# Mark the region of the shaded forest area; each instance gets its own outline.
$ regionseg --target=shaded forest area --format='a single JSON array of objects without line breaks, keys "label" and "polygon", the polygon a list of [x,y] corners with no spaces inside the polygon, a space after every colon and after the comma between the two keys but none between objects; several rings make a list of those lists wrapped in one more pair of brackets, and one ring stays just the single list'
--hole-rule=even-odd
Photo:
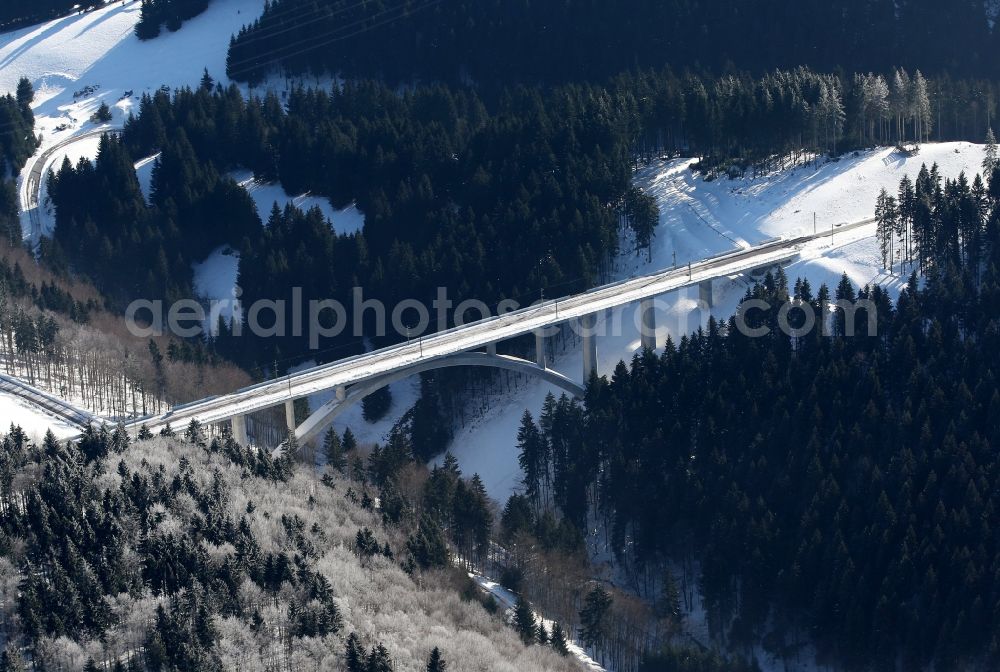
[{"label": "shaded forest area", "polygon": [[193,18],[207,9],[210,0],[142,0],[140,11],[140,18],[135,27],[134,31],[139,40],[148,40],[157,37],[160,33],[163,26],[169,31],[174,32],[180,29],[184,21]]},{"label": "shaded forest area", "polygon": [[958,77],[1000,77],[1000,29],[991,25],[991,10],[983,0],[965,0],[943,3],[936,0],[854,0],[832,3],[823,0],[735,1],[716,3],[669,0],[538,1],[392,0],[359,3],[354,0],[271,0],[260,18],[242,29],[230,45],[227,70],[233,79],[256,81],[279,69],[294,74],[332,72],[347,77],[378,77],[392,82],[427,81],[473,81],[484,85],[522,83],[598,82],[631,68],[690,67],[721,73],[736,68],[758,73],[803,65],[826,71],[884,72],[899,66]]}]

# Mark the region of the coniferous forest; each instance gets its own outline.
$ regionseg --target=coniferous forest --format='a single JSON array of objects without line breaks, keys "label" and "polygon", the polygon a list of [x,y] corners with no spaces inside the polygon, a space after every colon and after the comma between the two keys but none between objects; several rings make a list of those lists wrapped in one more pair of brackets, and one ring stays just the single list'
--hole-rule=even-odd
[{"label": "coniferous forest", "polygon": [[203,12],[209,6],[209,0],[142,0],[140,18],[135,27],[135,34],[141,41],[156,38],[164,27],[170,32],[174,32],[180,29],[184,21],[192,18]]},{"label": "coniferous forest", "polygon": [[360,3],[349,0],[271,0],[262,17],[236,35],[229,52],[229,73],[238,80],[259,79],[279,66],[295,73],[334,71],[350,77],[371,76],[397,81],[430,80],[521,83],[599,80],[632,68],[659,67],[668,62],[676,67],[701,67],[716,71],[734,68],[762,71],[806,65],[821,70],[886,71],[901,64],[935,73],[948,72],[955,76],[1000,76],[996,57],[1000,32],[993,27],[988,3],[966,0],[944,3],[933,0],[855,0],[833,3],[816,0],[785,0],[767,3],[743,0],[721,3],[645,0],[538,2],[487,2],[412,0]]},{"label": "coniferous forest", "polygon": [[75,0],[7,0],[0,9],[0,30],[5,30],[35,22],[48,20],[61,15],[67,14],[72,11],[85,10],[97,5],[96,1],[79,2]]},{"label": "coniferous forest", "polygon": [[[426,509],[419,485],[428,475],[397,457],[409,448],[399,434],[382,455],[344,475],[347,459],[357,465],[362,458],[348,436],[327,439],[328,453],[343,457],[343,466],[327,470],[321,481],[295,465],[292,452],[279,457],[236,444],[227,433],[207,440],[203,429],[195,422],[182,431],[142,432],[135,442],[123,428],[88,430],[79,442],[60,443],[50,434],[36,444],[15,426],[0,441],[0,632],[6,647],[0,655],[0,670],[24,670],[27,656],[36,669],[179,670],[264,670],[321,667],[349,672],[446,669],[442,649],[470,662],[508,660],[529,671],[576,669],[550,647],[527,649],[458,569],[449,567],[449,551],[440,525],[444,515]],[[455,476],[456,492],[433,501],[483,522],[486,503],[475,478],[465,481]],[[475,529],[463,519],[451,531]],[[406,478],[409,490],[393,487]]]},{"label": "coniferous forest", "polygon": [[[917,242],[906,264],[914,273],[895,306],[879,286],[855,289],[845,276],[834,292],[772,274],[746,295],[772,307],[744,315],[751,328],[770,328],[767,338],[746,337],[731,319],[667,344],[660,355],[648,351],[590,384],[584,404],[549,397],[537,423],[526,413],[518,438],[526,495],[535,512],[555,508],[582,530],[600,520],[638,592],[656,596],[682,576],[700,586],[714,635],[737,649],[768,640],[777,651],[813,640],[828,655],[856,669],[890,669],[896,660],[906,669],[994,669],[1000,662],[1000,543],[995,522],[1000,480],[996,351],[1000,311],[1000,171],[994,171],[988,191],[979,179],[944,181],[926,165],[914,183],[906,179],[900,189],[915,202],[903,216]],[[778,329],[777,308],[789,299],[812,305],[817,316],[836,300],[865,299],[877,308],[875,323],[864,308],[853,317],[859,334],[849,338],[846,313],[835,311],[826,337],[818,330],[794,339]],[[922,263],[926,281],[917,278]]]}]

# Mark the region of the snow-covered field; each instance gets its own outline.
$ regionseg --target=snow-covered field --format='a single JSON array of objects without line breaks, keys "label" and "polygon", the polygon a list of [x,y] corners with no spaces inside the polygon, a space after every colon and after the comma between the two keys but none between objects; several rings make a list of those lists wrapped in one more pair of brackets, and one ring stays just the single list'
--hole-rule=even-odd
[{"label": "snow-covered field", "polygon": [[[217,79],[225,81],[225,61],[229,36],[261,14],[264,0],[214,0],[203,14],[188,22],[176,33],[165,32],[154,40],[140,42],[132,32],[140,14],[140,1],[112,2],[85,14],[76,14],[0,35],[0,91],[14,91],[19,78],[24,75],[34,84],[36,92],[34,108],[42,131],[47,133],[61,122],[71,126],[61,133],[71,134],[103,101],[116,108],[115,113],[123,116],[143,92],[150,92],[162,86],[177,87],[197,84],[205,67]],[[88,93],[74,97],[74,93],[88,89]],[[130,98],[123,97],[128,90],[134,92]]]},{"label": "snow-covered field", "polygon": [[78,429],[26,402],[12,395],[0,391],[0,433],[6,433],[12,425],[20,426],[27,434],[35,439],[43,438],[47,430],[51,429],[57,438],[65,438],[79,433]]}]

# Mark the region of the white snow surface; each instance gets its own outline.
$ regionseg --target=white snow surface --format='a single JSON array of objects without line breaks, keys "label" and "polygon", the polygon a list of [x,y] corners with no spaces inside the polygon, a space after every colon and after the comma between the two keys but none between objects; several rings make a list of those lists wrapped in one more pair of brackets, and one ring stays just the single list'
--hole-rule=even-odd
[{"label": "white snow surface", "polygon": [[[0,93],[14,92],[19,78],[26,76],[35,88],[35,131],[43,139],[36,156],[56,144],[80,133],[97,128],[89,119],[102,102],[108,103],[112,113],[111,127],[120,127],[144,93],[151,93],[164,86],[171,89],[198,84],[205,69],[219,82],[226,84],[225,65],[229,36],[259,16],[264,4],[263,0],[215,0],[204,13],[188,21],[176,33],[164,32],[155,39],[143,42],[134,36],[134,27],[140,16],[140,1],[130,0],[124,3],[114,2],[89,12],[74,14],[0,35]],[[51,234],[51,218],[45,208],[44,192],[41,199],[43,220],[42,231]],[[88,141],[72,145],[72,152],[93,158]],[[21,220],[27,234],[31,234],[30,223],[25,215]]]},{"label": "white snow surface", "polygon": [[222,316],[228,323],[232,321],[234,313],[239,314],[239,303],[236,290],[237,275],[240,256],[238,252],[227,245],[216,248],[203,262],[193,265],[193,286],[196,296],[207,302],[210,310],[206,312],[205,330],[214,334],[218,324],[218,316]]},{"label": "white snow surface", "polygon": [[[165,31],[156,39],[140,42],[133,33],[140,14],[140,1],[132,0],[124,3],[115,2],[82,14],[74,14],[0,35],[0,91],[14,91],[19,77],[26,76],[36,89],[35,113],[43,117],[69,121],[86,109],[93,111],[103,101],[113,106],[119,102],[117,114],[123,114],[132,103],[120,100],[126,91],[133,90],[133,101],[144,92],[166,85],[171,88],[198,84],[204,67],[218,80],[225,82],[225,62],[229,36],[260,15],[264,0],[214,0],[204,13],[187,22],[175,33]],[[88,87],[100,87],[74,101],[73,94]]]},{"label": "white snow surface", "polygon": [[80,433],[78,429],[47,413],[35,406],[13,395],[0,391],[0,433],[6,433],[12,424],[20,426],[29,436],[35,439],[41,439],[45,434],[47,430],[51,429],[57,438],[65,438]]},{"label": "white snow surface", "polygon": [[364,224],[364,214],[353,204],[341,210],[334,209],[328,198],[307,193],[296,195],[289,195],[280,184],[262,182],[254,178],[252,172],[244,170],[230,173],[230,176],[248,192],[255,202],[261,220],[266,223],[270,215],[273,206],[276,202],[280,210],[290,203],[304,212],[316,207],[321,211],[324,217],[338,234],[349,234],[361,230]]}]

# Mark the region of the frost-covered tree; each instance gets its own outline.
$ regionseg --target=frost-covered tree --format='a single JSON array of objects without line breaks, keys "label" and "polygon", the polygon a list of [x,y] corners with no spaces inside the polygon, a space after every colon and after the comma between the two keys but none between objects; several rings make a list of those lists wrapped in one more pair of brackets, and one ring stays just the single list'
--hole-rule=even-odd
[{"label": "frost-covered tree", "polygon": [[26,668],[23,660],[19,652],[16,647],[9,645],[0,655],[0,672],[24,672]]},{"label": "frost-covered tree", "polygon": [[882,139],[884,132],[884,125],[890,109],[888,85],[882,75],[868,74],[856,74],[854,80],[855,107],[857,115],[857,120],[856,124],[860,140],[864,144],[872,144]]},{"label": "frost-covered tree", "polygon": [[927,83],[921,72],[917,70],[913,80],[912,89],[912,109],[915,139],[919,142],[923,142],[929,136],[932,124],[932,115]]},{"label": "frost-covered tree", "polygon": [[899,69],[894,73],[890,104],[891,110],[895,120],[896,142],[903,142],[905,138],[905,121],[911,114],[912,108],[910,90],[911,85],[908,73],[903,69]]}]

